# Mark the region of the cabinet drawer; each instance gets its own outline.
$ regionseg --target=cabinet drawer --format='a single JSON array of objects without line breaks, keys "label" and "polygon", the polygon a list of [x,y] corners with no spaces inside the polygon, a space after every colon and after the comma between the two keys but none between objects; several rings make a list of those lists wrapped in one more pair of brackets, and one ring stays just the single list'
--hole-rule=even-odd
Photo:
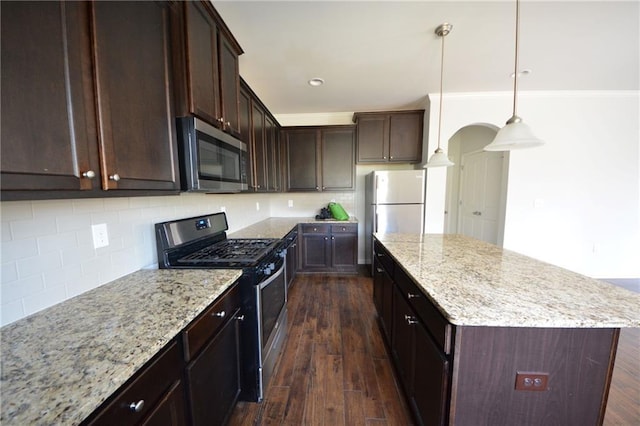
[{"label": "cabinet drawer", "polygon": [[416,285],[408,275],[400,268],[396,268],[394,272],[394,281],[410,304],[419,318],[442,351],[448,354],[451,352],[451,340],[452,326],[427,297]]},{"label": "cabinet drawer", "polygon": [[302,231],[303,233],[308,234],[324,234],[329,233],[330,229],[330,225],[326,224],[303,224],[301,225]]},{"label": "cabinet drawer", "polygon": [[[100,410],[97,416],[87,424],[92,426],[103,425],[128,425],[139,424],[143,418],[153,411],[163,396],[170,391],[175,383],[179,380],[182,364],[179,347],[174,340],[158,357],[140,371],[126,387],[114,394],[114,398],[105,408]],[[141,409],[137,412],[131,407],[137,404],[141,405]]]},{"label": "cabinet drawer", "polygon": [[382,264],[384,268],[392,278],[394,274],[395,263],[391,257],[379,242],[375,241],[374,250],[374,255],[377,260]]},{"label": "cabinet drawer", "polygon": [[185,360],[189,361],[235,312],[240,305],[241,301],[240,297],[239,286],[236,284],[230,289],[218,299],[185,329],[184,334]]},{"label": "cabinet drawer", "polygon": [[344,224],[340,225],[336,224],[332,224],[334,225],[331,225],[331,233],[335,234],[338,233],[357,233],[357,224]]}]

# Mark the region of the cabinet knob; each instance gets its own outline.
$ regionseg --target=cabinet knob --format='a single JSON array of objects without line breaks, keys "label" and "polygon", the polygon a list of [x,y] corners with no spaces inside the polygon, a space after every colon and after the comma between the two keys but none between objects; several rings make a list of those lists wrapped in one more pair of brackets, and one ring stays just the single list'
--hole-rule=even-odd
[{"label": "cabinet knob", "polygon": [[322,189],[324,190],[327,188],[324,186],[322,186]]},{"label": "cabinet knob", "polygon": [[405,315],[405,319],[407,322],[407,324],[412,325],[417,323],[417,321],[414,316],[409,315]]},{"label": "cabinet knob", "polygon": [[390,159],[393,159],[395,157],[391,156],[390,155]]},{"label": "cabinet knob", "polygon": [[240,316],[236,316],[235,319],[239,321],[244,321],[245,317],[245,315],[238,315]]},{"label": "cabinet knob", "polygon": [[421,296],[418,294],[407,293],[407,295],[408,299],[417,298],[418,298]]},{"label": "cabinet knob", "polygon": [[226,311],[223,310],[223,311],[213,313],[211,316],[223,318],[226,316]]},{"label": "cabinet knob", "polygon": [[318,186],[316,186],[316,190],[319,191],[320,189],[320,187]]},{"label": "cabinet knob", "polygon": [[144,406],[144,400],[140,400],[137,402],[131,402],[129,405],[129,409],[134,412],[138,413],[141,412]]},{"label": "cabinet knob", "polygon": [[379,273],[383,273],[384,270],[381,268],[376,268],[376,271]]},{"label": "cabinet knob", "polygon": [[383,159],[386,159],[388,157],[384,156],[383,155]]},{"label": "cabinet knob", "polygon": [[114,180],[112,181],[118,182],[120,179],[120,177],[117,173],[109,176],[109,180]]},{"label": "cabinet knob", "polygon": [[227,127],[231,127],[231,123],[228,121],[225,123]]},{"label": "cabinet knob", "polygon": [[84,177],[88,179],[92,179],[95,178],[96,174],[93,170],[89,170],[83,173],[82,172],[82,177]]},{"label": "cabinet knob", "polygon": [[328,237],[324,237],[324,240],[328,240]]},{"label": "cabinet knob", "polygon": [[316,232],[317,230],[316,226],[315,228],[314,226],[313,231]]}]

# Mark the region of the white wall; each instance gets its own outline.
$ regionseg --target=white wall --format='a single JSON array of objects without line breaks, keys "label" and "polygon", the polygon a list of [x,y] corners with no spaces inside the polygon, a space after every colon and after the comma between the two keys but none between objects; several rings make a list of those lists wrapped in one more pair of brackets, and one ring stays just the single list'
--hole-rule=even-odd
[{"label": "white wall", "polygon": [[[315,216],[321,207],[333,199],[341,203],[351,215],[355,210],[353,193],[299,194],[244,194],[222,195],[184,194],[177,196],[1,202],[1,241],[0,324],[4,325],[140,269],[157,266],[156,246],[153,223],[220,211],[221,207],[226,207],[230,233],[271,216]],[[97,250],[92,246],[91,224],[107,223],[109,246]],[[293,201],[294,207],[288,208],[288,199]]]},{"label": "white wall", "polygon": [[[519,93],[518,113],[546,143],[543,147],[511,152],[509,169],[504,247],[593,277],[638,278],[640,274],[640,131],[639,92],[565,92],[543,93]],[[442,127],[442,139],[445,150],[447,140],[459,129],[471,124],[486,123],[502,126],[511,114],[511,94],[490,94],[445,94]],[[427,181],[427,232],[442,232],[444,224],[446,173],[445,169],[429,169]],[[437,129],[432,127],[429,137],[429,152],[436,147]],[[437,123],[437,111],[432,111],[430,119]]]}]

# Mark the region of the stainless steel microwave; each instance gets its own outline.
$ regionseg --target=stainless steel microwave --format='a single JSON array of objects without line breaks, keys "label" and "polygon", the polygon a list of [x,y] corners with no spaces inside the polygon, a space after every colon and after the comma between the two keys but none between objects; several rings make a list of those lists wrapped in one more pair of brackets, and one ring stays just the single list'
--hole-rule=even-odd
[{"label": "stainless steel microwave", "polygon": [[195,117],[179,117],[177,121],[177,126],[180,162],[181,185],[183,191],[227,193],[240,192],[248,189],[247,178],[247,145],[238,139]]}]

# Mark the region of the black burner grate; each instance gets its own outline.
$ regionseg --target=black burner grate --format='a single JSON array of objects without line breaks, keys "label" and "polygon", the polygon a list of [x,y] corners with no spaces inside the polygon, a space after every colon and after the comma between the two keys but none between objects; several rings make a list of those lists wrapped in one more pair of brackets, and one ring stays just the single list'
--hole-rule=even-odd
[{"label": "black burner grate", "polygon": [[194,264],[215,262],[220,264],[229,263],[251,263],[257,261],[275,246],[278,240],[270,239],[227,239],[215,244],[204,248],[179,259],[180,263],[189,263]]}]

